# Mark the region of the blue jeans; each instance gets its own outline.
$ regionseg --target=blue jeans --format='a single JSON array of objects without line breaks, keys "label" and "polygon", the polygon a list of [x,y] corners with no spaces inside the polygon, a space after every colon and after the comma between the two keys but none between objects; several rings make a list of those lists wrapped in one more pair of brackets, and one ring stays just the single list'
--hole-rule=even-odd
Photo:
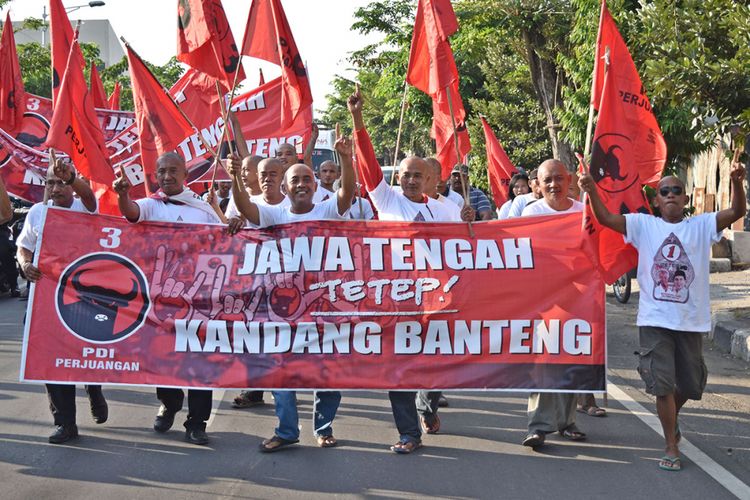
[{"label": "blue jeans", "polygon": [[[279,420],[279,425],[275,430],[275,434],[279,437],[286,440],[299,440],[299,418],[296,403],[296,391],[273,391],[276,415]],[[315,436],[332,436],[332,424],[341,400],[340,392],[332,391],[314,392],[314,415],[313,428]]]},{"label": "blue jeans", "polygon": [[412,441],[417,442],[421,440],[421,432],[419,424],[416,403],[416,392],[389,391],[388,393],[395,423],[400,436],[400,441]]}]

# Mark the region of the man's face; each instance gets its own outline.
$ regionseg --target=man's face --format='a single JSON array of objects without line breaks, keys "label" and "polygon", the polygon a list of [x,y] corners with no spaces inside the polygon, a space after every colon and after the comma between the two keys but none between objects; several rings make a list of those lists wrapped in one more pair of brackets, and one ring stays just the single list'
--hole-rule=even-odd
[{"label": "man's face", "polygon": [[48,198],[53,201],[53,205],[56,206],[69,208],[71,206],[74,199],[74,191],[72,186],[65,185],[63,181],[53,174],[51,167],[48,172],[45,188],[46,188],[48,194]]},{"label": "man's face", "polygon": [[297,163],[298,159],[295,147],[288,143],[284,143],[279,145],[276,151],[275,157],[282,161],[285,169],[287,169],[293,165]]},{"label": "man's face", "polygon": [[157,182],[159,186],[166,195],[171,196],[176,195],[182,192],[184,188],[184,182],[187,176],[186,166],[183,162],[172,156],[161,157],[157,162],[156,175]]},{"label": "man's face", "polygon": [[295,164],[286,171],[285,179],[286,192],[294,208],[306,206],[312,203],[313,195],[316,189],[317,185],[313,171],[307,165],[301,164]]},{"label": "man's face", "polygon": [[530,192],[533,192],[537,198],[541,198],[542,195],[540,186],[537,178],[534,178],[529,181]]},{"label": "man's face", "polygon": [[401,162],[399,171],[400,173],[399,181],[404,195],[412,201],[419,202],[423,200],[423,195],[425,188],[431,180],[429,173],[429,167],[423,159],[415,157],[410,157],[405,159]]},{"label": "man's face", "polygon": [[[250,184],[251,179],[250,175],[253,171],[257,171],[259,162],[257,157],[249,156],[242,159],[241,175],[246,186]],[[231,189],[231,183],[230,186]]]},{"label": "man's face", "polygon": [[218,183],[218,196],[222,198],[226,198],[228,197],[231,190],[231,182],[222,182]]},{"label": "man's face", "polygon": [[445,183],[441,181],[441,166],[439,162],[431,157],[424,160],[428,166],[428,172],[430,176],[430,182],[425,184],[425,189],[424,194],[430,197],[436,198],[438,194],[443,192],[445,188]]},{"label": "man's face", "polygon": [[685,287],[685,277],[684,277],[680,275],[676,275],[674,278],[674,288],[677,292]]},{"label": "man's face", "polygon": [[564,165],[558,162],[545,162],[539,167],[537,179],[543,196],[549,205],[553,206],[568,198],[568,191],[571,179],[570,175]]},{"label": "man's face", "polygon": [[284,167],[281,161],[274,159],[267,159],[262,161],[261,161],[257,168],[258,179],[262,192],[266,195],[280,193],[281,191],[281,184],[283,176]]},{"label": "man's face", "polygon": [[678,221],[683,219],[683,210],[687,203],[688,199],[683,183],[676,177],[669,176],[662,179],[659,183],[657,189],[657,194],[655,200],[657,206],[663,218],[669,221]]},{"label": "man's face", "polygon": [[[456,171],[452,171],[450,179],[451,185],[452,190],[459,193],[463,193],[463,177],[460,172]],[[464,173],[464,177],[465,175],[468,183],[468,173]]]},{"label": "man's face", "polygon": [[322,185],[330,189],[333,185],[335,181],[339,178],[339,170],[336,164],[331,161],[324,161],[320,166],[319,173],[319,177]]},{"label": "man's face", "polygon": [[660,270],[658,273],[659,283],[665,288],[667,287],[668,281],[668,272],[665,270]]}]

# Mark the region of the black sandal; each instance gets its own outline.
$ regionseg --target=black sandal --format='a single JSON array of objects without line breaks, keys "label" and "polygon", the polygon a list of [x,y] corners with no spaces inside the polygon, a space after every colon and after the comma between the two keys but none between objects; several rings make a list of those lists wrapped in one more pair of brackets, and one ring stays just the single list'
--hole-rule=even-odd
[{"label": "black sandal", "polygon": [[259,446],[259,451],[265,453],[270,453],[275,452],[294,444],[298,443],[300,441],[298,439],[294,440],[290,440],[284,439],[276,435],[271,438],[263,441]]},{"label": "black sandal", "polygon": [[567,428],[559,431],[560,435],[565,438],[572,441],[582,441],[587,438],[586,434],[577,429],[576,425],[572,425]]}]

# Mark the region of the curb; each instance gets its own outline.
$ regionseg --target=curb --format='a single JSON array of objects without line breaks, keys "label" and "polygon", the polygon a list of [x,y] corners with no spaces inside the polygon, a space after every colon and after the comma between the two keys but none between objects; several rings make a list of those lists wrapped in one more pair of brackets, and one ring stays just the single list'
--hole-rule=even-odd
[{"label": "curb", "polygon": [[750,363],[750,323],[746,318],[745,320],[737,319],[735,315],[730,312],[721,312],[713,315],[712,322],[714,326],[712,331],[710,337],[716,347],[721,351]]}]

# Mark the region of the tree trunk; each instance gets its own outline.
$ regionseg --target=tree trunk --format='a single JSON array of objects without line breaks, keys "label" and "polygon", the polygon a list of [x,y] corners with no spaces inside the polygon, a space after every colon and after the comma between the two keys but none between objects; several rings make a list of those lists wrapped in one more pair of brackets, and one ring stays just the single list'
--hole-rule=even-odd
[{"label": "tree trunk", "polygon": [[541,33],[534,33],[524,30],[522,33],[526,48],[526,54],[530,70],[532,83],[547,120],[547,126],[554,158],[563,162],[570,171],[575,171],[577,163],[570,145],[559,138],[560,125],[555,115],[555,109],[562,101],[561,93],[557,83],[558,70],[554,62],[541,56],[538,49],[544,49],[546,41]]}]

